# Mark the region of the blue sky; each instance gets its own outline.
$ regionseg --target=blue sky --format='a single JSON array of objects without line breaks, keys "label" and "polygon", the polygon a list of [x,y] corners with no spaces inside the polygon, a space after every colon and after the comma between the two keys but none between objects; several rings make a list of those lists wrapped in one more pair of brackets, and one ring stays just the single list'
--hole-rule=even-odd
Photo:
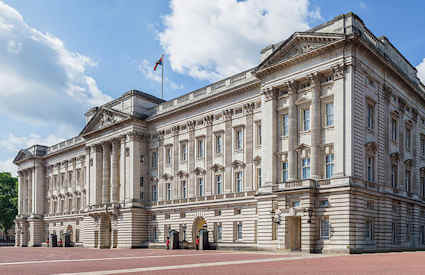
[{"label": "blue sky", "polygon": [[237,1],[233,0],[202,1],[197,0],[147,1],[114,0],[94,1],[77,1],[41,0],[35,1],[13,0],[0,0],[0,122],[2,126],[0,133],[0,170],[16,171],[11,161],[19,148],[27,147],[34,143],[50,145],[76,135],[84,125],[83,112],[89,108],[116,97],[131,89],[138,89],[160,97],[160,74],[152,71],[153,65],[160,54],[165,53],[165,98],[170,99],[203,86],[213,81],[256,65],[262,47],[285,38],[295,31],[302,31],[331,19],[338,14],[354,11],[377,36],[386,35],[414,66],[419,66],[421,76],[425,77],[424,47],[425,43],[423,11],[425,7],[425,1],[409,1],[409,6],[401,1],[348,1],[302,0],[298,1],[258,0]]}]

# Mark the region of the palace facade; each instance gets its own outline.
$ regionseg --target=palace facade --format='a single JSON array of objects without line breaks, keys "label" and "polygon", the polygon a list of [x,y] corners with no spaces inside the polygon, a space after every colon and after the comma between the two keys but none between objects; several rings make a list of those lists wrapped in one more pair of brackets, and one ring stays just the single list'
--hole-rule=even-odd
[{"label": "palace facade", "polygon": [[181,239],[191,243],[202,227],[209,229],[209,240],[219,248],[276,249],[301,250],[309,252],[355,252],[416,249],[425,248],[425,88],[418,78],[416,70],[386,37],[376,37],[355,14],[347,13],[305,32],[297,32],[284,41],[262,49],[260,63],[255,67],[169,101],[165,101],[145,93],[133,90],[106,104],[90,109],[85,115],[87,123],[78,136],[49,147],[38,145],[20,151],[13,162],[19,167],[19,214],[16,218],[16,246],[41,246],[53,232],[60,237],[69,232],[75,245],[96,248],[149,247],[164,244],[170,229],[178,230]]}]

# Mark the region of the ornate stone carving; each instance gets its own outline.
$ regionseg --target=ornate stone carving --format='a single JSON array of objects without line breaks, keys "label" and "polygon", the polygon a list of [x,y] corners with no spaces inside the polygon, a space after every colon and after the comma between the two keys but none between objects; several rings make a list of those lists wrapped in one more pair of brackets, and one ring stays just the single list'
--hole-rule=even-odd
[{"label": "ornate stone carving", "polygon": [[375,141],[371,141],[365,144],[365,149],[368,154],[372,154],[372,155],[376,154],[378,147],[377,143]]},{"label": "ornate stone carving", "polygon": [[195,129],[196,125],[196,120],[188,120],[186,124],[189,130],[192,131]]},{"label": "ornate stone carving", "polygon": [[99,123],[100,127],[106,127],[116,123],[118,120],[116,116],[114,116],[114,115],[111,111],[107,110],[103,110],[103,111],[100,117]]},{"label": "ornate stone carving", "polygon": [[215,172],[219,171],[223,171],[224,170],[224,166],[223,166],[219,164],[215,164],[209,169],[211,169]]},{"label": "ornate stone carving", "polygon": [[226,120],[230,120],[232,118],[234,110],[233,112],[233,109],[227,109],[223,111],[223,115],[225,119]]},{"label": "ornate stone carving", "polygon": [[208,115],[203,118],[203,119],[205,123],[209,126],[213,124],[214,119],[214,115]]},{"label": "ornate stone carving", "polygon": [[262,89],[262,92],[264,96],[264,98],[266,102],[277,98],[278,94],[278,89],[277,89],[273,87],[267,87]]},{"label": "ornate stone carving", "polygon": [[255,108],[255,103],[253,102],[251,103],[247,103],[243,105],[243,109],[245,110],[245,113],[250,114],[252,114]]},{"label": "ornate stone carving", "polygon": [[339,64],[333,67],[332,66],[333,78],[334,80],[338,80],[339,79],[344,78],[346,67],[344,64]]},{"label": "ornate stone carving", "polygon": [[321,86],[320,85],[321,76],[319,72],[314,72],[308,75],[308,76],[310,83],[311,87]]},{"label": "ornate stone carving", "polygon": [[197,167],[193,170],[193,174],[194,173],[199,176],[200,175],[204,175],[206,174],[206,170],[202,168],[198,167]]},{"label": "ornate stone carving", "polygon": [[405,100],[400,97],[398,98],[399,108],[400,112],[404,113],[405,109],[406,109],[406,105],[407,105]]},{"label": "ornate stone carving", "polygon": [[232,162],[232,167],[235,168],[243,168],[247,165],[243,162],[238,160],[236,160]]},{"label": "ornate stone carving", "polygon": [[288,88],[288,94],[293,94],[297,92],[298,88],[298,84],[295,80],[291,80],[286,82],[285,81],[285,86],[289,87]]},{"label": "ornate stone carving", "polygon": [[391,87],[387,86],[389,85],[384,84],[383,86],[383,90],[384,98],[388,103],[390,100],[392,95],[392,91]]},{"label": "ornate stone carving", "polygon": [[399,161],[400,157],[400,153],[398,152],[394,152],[390,154],[391,162],[393,163],[397,163]]}]

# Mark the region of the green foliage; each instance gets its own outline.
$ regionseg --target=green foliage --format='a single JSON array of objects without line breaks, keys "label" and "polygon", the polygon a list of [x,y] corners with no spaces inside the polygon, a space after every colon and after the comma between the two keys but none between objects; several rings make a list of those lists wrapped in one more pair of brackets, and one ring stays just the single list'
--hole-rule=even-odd
[{"label": "green foliage", "polygon": [[6,172],[0,172],[0,230],[7,233],[7,231],[12,227],[15,218],[18,213],[17,207],[18,199],[18,182],[17,178],[11,176],[11,174]]}]

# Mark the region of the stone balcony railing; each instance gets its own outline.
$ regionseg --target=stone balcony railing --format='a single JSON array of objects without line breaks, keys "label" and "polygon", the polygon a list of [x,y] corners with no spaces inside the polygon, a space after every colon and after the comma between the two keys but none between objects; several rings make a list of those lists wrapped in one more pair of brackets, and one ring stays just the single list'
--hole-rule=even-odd
[{"label": "stone balcony railing", "polygon": [[64,149],[68,148],[81,143],[85,141],[84,140],[82,137],[75,137],[57,144],[52,146],[48,147],[47,152],[47,154],[49,154],[60,151]]},{"label": "stone balcony railing", "polygon": [[281,182],[279,185],[279,190],[289,190],[298,189],[311,188],[315,188],[316,186],[315,180],[307,179],[305,180],[300,180],[285,182]]},{"label": "stone balcony railing", "polygon": [[151,206],[158,206],[174,204],[179,204],[192,203],[209,201],[220,200],[228,199],[241,198],[250,196],[254,196],[256,191],[249,191],[245,192],[235,193],[219,194],[200,197],[197,197],[182,199],[167,200],[152,202],[150,202]]},{"label": "stone balcony railing", "polygon": [[154,115],[156,115],[173,110],[180,107],[188,104],[192,104],[193,102],[225,91],[241,85],[246,84],[256,79],[253,73],[252,69],[240,73],[232,76],[228,78],[224,79],[202,88],[194,91],[190,93],[158,105],[159,106],[154,107]]}]

